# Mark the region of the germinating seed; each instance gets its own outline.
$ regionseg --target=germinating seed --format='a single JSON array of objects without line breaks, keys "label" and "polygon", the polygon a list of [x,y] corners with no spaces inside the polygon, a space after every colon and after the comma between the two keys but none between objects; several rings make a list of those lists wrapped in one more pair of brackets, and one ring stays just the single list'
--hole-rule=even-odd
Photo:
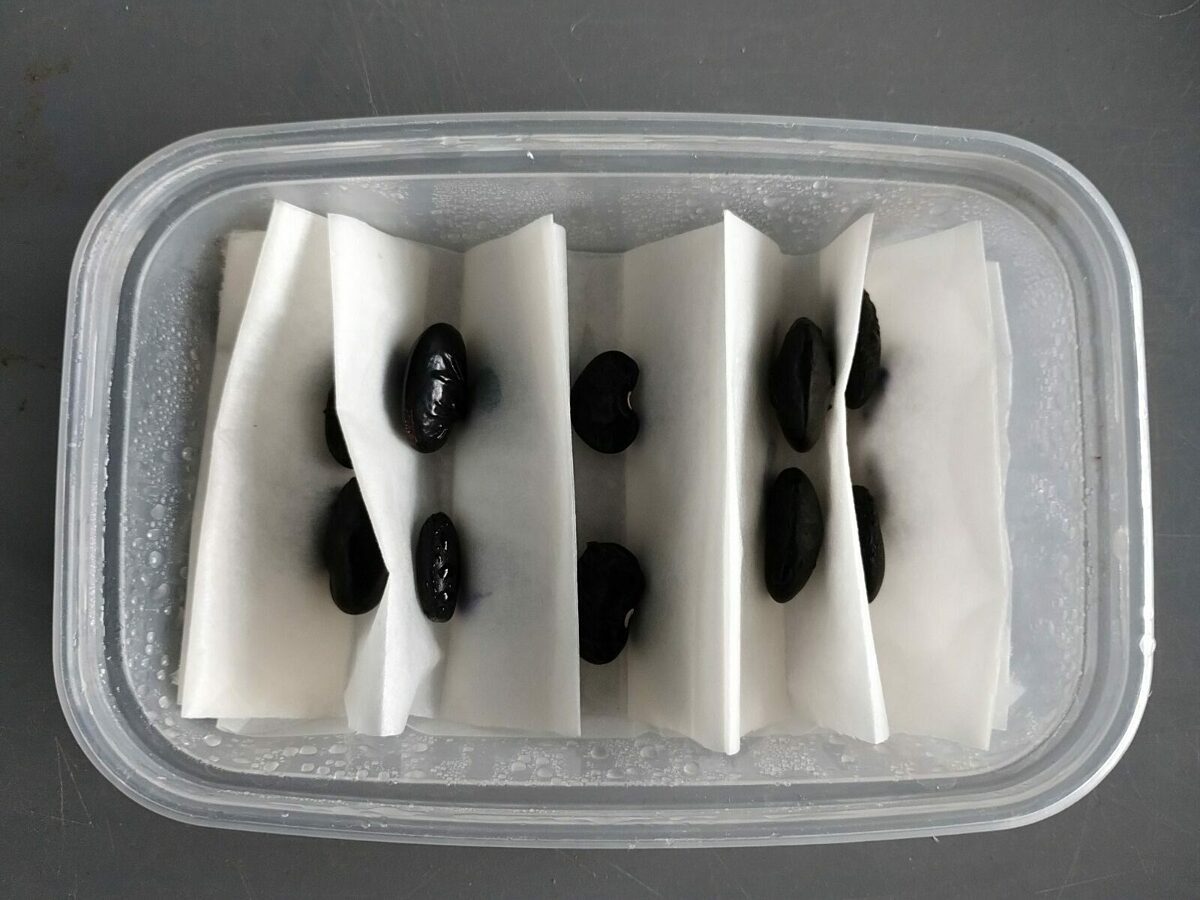
[{"label": "germinating seed", "polygon": [[353,468],[336,409],[335,387],[331,385],[327,396],[327,400],[324,412],[324,427],[326,444],[331,455],[338,463],[347,468]]},{"label": "germinating seed", "polygon": [[599,665],[611,662],[620,654],[628,639],[631,619],[641,602],[645,589],[645,578],[637,559],[628,549],[617,543],[589,542],[577,564],[580,656],[587,662]]},{"label": "germinating seed", "polygon": [[454,615],[463,580],[463,567],[458,533],[451,519],[445,513],[437,512],[428,517],[421,527],[414,555],[414,571],[419,602],[424,615],[433,622],[447,622]]},{"label": "germinating seed", "polygon": [[792,467],[781,471],[768,490],[765,507],[765,573],[767,590],[778,603],[787,603],[803,588],[814,570],[823,544],[824,524],[820,502],[812,482],[802,470]]},{"label": "germinating seed", "polygon": [[885,572],[885,556],[881,526],[874,499],[867,488],[859,485],[853,485],[853,494],[858,534],[867,590],[868,602],[873,601],[879,593]]},{"label": "germinating seed", "polygon": [[846,406],[852,409],[861,408],[873,395],[881,381],[881,333],[876,309],[868,293],[864,291],[862,297],[862,305],[854,354],[845,392]]},{"label": "germinating seed", "polygon": [[619,453],[631,445],[638,435],[640,426],[638,415],[632,407],[631,396],[639,377],[639,367],[633,359],[620,351],[610,350],[597,355],[584,369],[576,379],[570,394],[572,424],[576,432],[589,447],[602,453]]},{"label": "germinating seed", "polygon": [[785,437],[795,450],[805,452],[811,449],[820,437],[833,386],[830,355],[820,328],[808,318],[799,318],[791,326],[771,366],[769,381],[770,401],[776,412]]},{"label": "germinating seed", "polygon": [[381,600],[388,575],[357,480],[352,478],[341,490],[334,502],[326,528],[323,544],[324,559],[329,572],[331,595],[335,604],[344,612],[354,615],[363,614],[375,608]]},{"label": "germinating seed", "polygon": [[445,444],[455,423],[465,416],[467,403],[468,366],[464,341],[457,329],[445,323],[436,323],[425,330],[417,339],[407,361],[402,389],[402,421],[405,438],[417,451],[424,453],[433,452]]}]

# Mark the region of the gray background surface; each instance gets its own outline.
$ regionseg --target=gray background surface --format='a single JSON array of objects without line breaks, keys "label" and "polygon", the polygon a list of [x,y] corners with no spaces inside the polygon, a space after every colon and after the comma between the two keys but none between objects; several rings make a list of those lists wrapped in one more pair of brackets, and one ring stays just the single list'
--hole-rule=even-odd
[{"label": "gray background surface", "polygon": [[[321,4],[0,2],[0,650],[0,893],[15,896],[458,896],[701,897],[818,896],[1200,896],[1200,504],[1200,340],[1200,0],[1099,0],[1083,3],[662,2],[511,2],[472,8],[455,0]],[[142,810],[105,781],[81,755],[59,712],[50,659],[55,454],[66,287],[72,254],[87,217],[111,184],[140,159],[170,141],[210,128],[340,116],[532,109],[692,110],[880,119],[1000,130],[1030,139],[1073,161],[1110,200],[1131,238],[1143,275],[1156,501],[1158,642],[1152,697],[1138,736],[1123,761],[1097,790],[1073,808],[1039,825],[997,834],[827,847],[702,851],[592,852],[428,848],[253,835],[182,826]]]}]

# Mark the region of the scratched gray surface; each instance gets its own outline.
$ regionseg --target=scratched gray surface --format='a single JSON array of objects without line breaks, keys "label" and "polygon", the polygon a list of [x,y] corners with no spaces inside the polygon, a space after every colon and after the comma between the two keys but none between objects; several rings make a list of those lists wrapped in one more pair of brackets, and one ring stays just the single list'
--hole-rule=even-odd
[{"label": "scratched gray surface", "polygon": [[[1200,551],[1200,368],[1194,363],[1200,340],[1200,0],[1099,0],[1087,3],[760,3],[522,2],[471,10],[457,0],[323,4],[18,2],[0,0],[0,449],[0,874],[10,896],[150,897],[461,896],[918,896],[1200,896]],[[186,827],[158,817],[124,798],[81,756],[60,715],[50,665],[52,523],[61,344],[68,269],[79,232],[104,191],[137,160],[168,142],[205,129],[267,122],[375,114],[562,108],[723,111],[899,120],[1007,131],[1044,145],[1077,164],[1110,200],[1129,232],[1143,273],[1156,489],[1158,643],[1153,694],[1142,728],[1124,760],[1093,794],[1063,814],[1019,831],[941,839],[812,848],[621,853],[439,849],[273,837]]]}]

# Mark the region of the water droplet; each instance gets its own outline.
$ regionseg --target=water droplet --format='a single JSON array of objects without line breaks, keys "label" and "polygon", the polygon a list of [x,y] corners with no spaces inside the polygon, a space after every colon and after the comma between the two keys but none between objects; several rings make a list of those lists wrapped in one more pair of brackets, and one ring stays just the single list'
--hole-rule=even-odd
[{"label": "water droplet", "polygon": [[222,739],[220,735],[210,733],[205,735],[203,738],[204,743],[211,747],[216,747],[222,744]]},{"label": "water droplet", "polygon": [[426,773],[422,770],[418,769],[414,769],[407,772],[404,777],[412,780],[416,780],[426,778]]},{"label": "water droplet", "polygon": [[149,565],[156,568],[162,565],[163,561],[163,554],[159,551],[156,550],[151,552],[148,557],[148,561]]},{"label": "water droplet", "polygon": [[535,775],[539,778],[545,779],[552,777],[553,771],[549,765],[541,765],[535,771]]},{"label": "water droplet", "polygon": [[510,769],[513,773],[518,773],[527,771],[528,767],[525,763],[518,760],[511,764]]},{"label": "water droplet", "polygon": [[317,748],[312,745],[304,745],[300,747],[299,752],[302,755],[309,756],[317,754]]},{"label": "water droplet", "polygon": [[160,503],[154,506],[150,511],[150,515],[152,519],[159,520],[164,519],[166,512],[165,506]]},{"label": "water droplet", "polygon": [[305,763],[300,766],[300,771],[303,773],[312,773],[315,767],[313,763]]},{"label": "water droplet", "polygon": [[624,774],[620,768],[609,768],[605,774],[606,778],[612,780],[618,780],[624,777]]},{"label": "water droplet", "polygon": [[648,745],[641,748],[639,752],[640,756],[645,759],[654,759],[657,755],[657,748]]},{"label": "water droplet", "polygon": [[316,774],[321,775],[329,775],[331,771],[330,767],[323,765],[316,768]]},{"label": "water droplet", "polygon": [[288,757],[293,757],[297,755],[299,751],[298,747],[289,746],[284,748],[282,752],[283,756]]},{"label": "water droplet", "polygon": [[697,763],[690,761],[683,765],[683,772],[688,775],[699,775],[700,769]]},{"label": "water droplet", "polygon": [[194,452],[193,448],[189,447],[184,447],[181,452],[181,457],[186,461],[191,461],[194,457]]},{"label": "water droplet", "polygon": [[168,697],[164,696],[160,696],[158,699],[158,706],[163,709],[167,709],[170,705],[170,701]]},{"label": "water droplet", "polygon": [[262,770],[265,772],[273,772],[277,770],[279,766],[279,763],[275,761],[270,761],[262,764]]},{"label": "water droplet", "polygon": [[590,756],[595,759],[602,759],[607,758],[608,752],[606,748],[602,746],[593,746],[590,751]]},{"label": "water droplet", "polygon": [[424,743],[418,743],[412,744],[412,753],[423,753],[428,751],[428,745]]},{"label": "water droplet", "polygon": [[152,596],[155,599],[160,600],[165,598],[169,592],[169,585],[165,582],[158,585],[154,590]]},{"label": "water droplet", "polygon": [[337,755],[343,754],[347,752],[347,745],[339,743],[335,743],[330,746],[328,751],[330,754]]}]

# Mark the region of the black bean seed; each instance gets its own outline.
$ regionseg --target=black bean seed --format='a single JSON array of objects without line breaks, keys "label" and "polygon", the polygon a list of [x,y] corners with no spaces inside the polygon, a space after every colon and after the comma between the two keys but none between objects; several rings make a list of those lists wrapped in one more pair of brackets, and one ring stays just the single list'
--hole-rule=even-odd
[{"label": "black bean seed", "polygon": [[457,531],[451,519],[445,513],[437,512],[428,517],[421,527],[414,555],[414,571],[419,602],[423,613],[431,621],[440,623],[449,621],[455,611],[463,581],[462,557]]},{"label": "black bean seed", "polygon": [[631,396],[639,377],[639,367],[633,359],[620,351],[610,350],[597,355],[581,372],[573,385],[570,396],[572,424],[576,432],[587,445],[598,452],[611,454],[623,451],[637,438],[640,426],[639,418],[631,403]]},{"label": "black bean seed", "polygon": [[861,408],[875,392],[881,380],[881,333],[876,309],[867,292],[863,291],[860,318],[854,354],[845,392],[847,408],[856,409]]},{"label": "black bean seed", "polygon": [[335,388],[331,385],[327,396],[327,400],[324,412],[324,427],[326,444],[331,455],[338,463],[347,468],[352,468],[352,463],[344,437],[336,409]]},{"label": "black bean seed", "polygon": [[403,383],[401,417],[405,437],[416,450],[423,453],[433,452],[445,444],[455,423],[465,416],[467,403],[468,366],[464,341],[457,329],[445,323],[437,323],[426,329],[415,342],[406,364]]},{"label": "black bean seed", "polygon": [[867,488],[859,485],[853,485],[853,494],[858,534],[867,590],[868,602],[873,601],[879,593],[885,572],[885,556],[881,526],[874,499]]},{"label": "black bean seed", "polygon": [[830,354],[820,328],[808,318],[799,318],[791,326],[771,367],[769,382],[770,401],[777,413],[781,427],[788,442],[796,451],[805,452],[811,449],[820,437],[833,386]]},{"label": "black bean seed", "polygon": [[335,604],[344,612],[354,615],[366,613],[378,606],[383,594],[388,575],[357,480],[352,478],[340,491],[334,503],[326,528],[323,544],[324,561],[329,571],[331,595]]},{"label": "black bean seed", "polygon": [[781,471],[768,490],[766,501],[765,542],[765,575],[768,592],[779,603],[787,603],[803,588],[814,570],[823,544],[824,524],[820,502],[812,482],[802,470],[792,467]]},{"label": "black bean seed", "polygon": [[620,654],[628,639],[631,618],[640,604],[645,590],[645,578],[637,558],[626,548],[617,543],[589,542],[579,560],[577,567],[580,657],[591,664],[601,665],[611,662]]}]

